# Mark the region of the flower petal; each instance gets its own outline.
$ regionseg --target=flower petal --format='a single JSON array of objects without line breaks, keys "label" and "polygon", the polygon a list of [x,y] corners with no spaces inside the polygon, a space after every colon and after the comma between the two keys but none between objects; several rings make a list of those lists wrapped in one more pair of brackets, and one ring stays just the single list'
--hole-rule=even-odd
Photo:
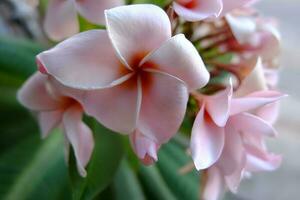
[{"label": "flower petal", "polygon": [[166,13],[160,8],[156,6],[148,4],[142,4],[136,5],[123,6],[111,9],[105,11],[107,29],[109,33],[110,38],[114,47],[123,63],[130,68],[136,68],[140,60],[146,55],[153,50],[157,49],[162,43],[171,37],[171,27],[169,19]]},{"label": "flower petal", "polygon": [[49,111],[43,112],[38,113],[38,118],[39,124],[41,131],[42,138],[46,138],[53,129],[57,127],[60,123],[62,119],[62,115],[63,111],[61,110],[57,110],[53,111]]},{"label": "flower petal", "polygon": [[188,93],[186,85],[180,80],[168,75],[155,72],[146,72],[141,76],[142,84],[142,101],[140,114],[138,124],[138,129],[147,137],[159,144],[162,144],[168,141],[172,136],[176,134],[183,120],[186,109],[188,98]]},{"label": "flower petal", "polygon": [[225,177],[225,180],[226,184],[231,192],[233,193],[237,193],[237,190],[243,177],[243,173],[245,168],[246,162],[246,155],[247,154],[243,153],[237,166],[237,168],[233,173],[228,176]]},{"label": "flower petal", "polygon": [[228,24],[235,38],[239,43],[240,44],[248,44],[252,43],[253,37],[254,37],[257,30],[257,28],[255,18],[253,18],[248,16],[244,16],[229,14],[228,13],[225,17]]},{"label": "flower petal", "polygon": [[224,128],[221,128],[216,125],[209,116],[205,113],[205,109],[203,105],[196,117],[194,124],[192,129],[191,144],[192,157],[194,161],[196,169],[199,170],[207,168],[214,164],[219,158],[222,152],[224,145],[225,139]]},{"label": "flower petal", "polygon": [[224,179],[220,171],[217,167],[213,166],[207,170],[207,179],[203,187],[202,198],[200,199],[207,200],[215,200],[219,199],[220,195],[224,192]]},{"label": "flower petal", "polygon": [[158,160],[157,155],[157,151],[159,147],[155,142],[142,134],[139,130],[135,130],[131,135],[130,133],[130,139],[132,147],[134,151],[137,155],[139,159],[141,159],[144,164],[146,165],[150,165],[157,161]]},{"label": "flower petal", "polygon": [[77,163],[77,167],[79,172],[82,177],[86,177],[86,172],[85,168],[89,161],[91,157],[94,146],[93,134],[92,133],[89,127],[81,121],[83,111],[79,105],[76,104],[67,109],[63,116],[63,119],[64,131],[66,135],[68,140],[72,146],[73,147]]},{"label": "flower petal", "polygon": [[79,32],[79,26],[77,18],[77,14],[73,2],[68,0],[50,0],[49,3],[46,14],[45,18],[44,27],[45,31],[50,38],[56,41],[59,41],[71,36]]},{"label": "flower petal", "polygon": [[256,109],[266,105],[277,101],[286,96],[286,95],[281,94],[280,92],[274,91],[258,91],[260,92],[255,92],[248,95],[244,97],[232,99],[231,104],[231,108],[230,115],[234,115],[239,113],[248,111]]},{"label": "flower petal", "polygon": [[88,91],[83,102],[83,106],[88,115],[95,117],[98,121],[108,128],[120,133],[126,134],[130,134],[135,130],[139,111],[141,102],[141,87],[139,81],[134,77],[121,84],[110,88],[98,90]]},{"label": "flower petal", "polygon": [[231,122],[235,127],[238,131],[246,132],[250,134],[257,134],[259,135],[273,137],[277,135],[277,134],[276,130],[272,127],[272,125],[260,118],[254,115],[247,113],[242,113],[235,116],[231,117]]},{"label": "flower petal", "polygon": [[37,72],[29,78],[18,92],[17,97],[20,103],[27,108],[31,110],[38,111],[50,111],[58,109],[60,106],[59,102],[55,100],[50,96],[47,85],[48,77],[39,73],[40,72]]},{"label": "flower petal", "polygon": [[247,164],[246,169],[251,172],[266,171],[271,171],[275,170],[280,166],[282,159],[283,158],[279,155],[274,154],[266,152],[266,150],[255,147],[250,145],[246,145],[247,153]]},{"label": "flower petal", "polygon": [[124,4],[123,0],[75,0],[75,4],[77,9],[82,16],[83,16],[91,22],[97,24],[105,24],[104,10],[109,9],[114,7],[119,6]]},{"label": "flower petal", "polygon": [[91,30],[76,35],[62,42],[53,48],[38,55],[37,59],[40,69],[53,76],[60,82],[65,85],[73,88],[84,89],[97,89],[112,86],[115,80],[119,79],[128,73],[128,70],[120,63],[115,54],[107,35],[107,32],[103,30]]},{"label": "flower petal", "polygon": [[240,134],[237,129],[233,126],[231,125],[232,123],[230,118],[229,124],[225,126],[225,144],[221,155],[218,162],[218,165],[224,175],[229,175],[233,174],[236,170],[238,170],[241,164],[242,158],[245,157],[245,152]]},{"label": "flower petal", "polygon": [[239,97],[247,95],[253,92],[264,90],[266,90],[268,89],[267,84],[264,73],[264,71],[261,58],[259,58],[258,57],[257,62],[254,68],[251,72],[242,82],[238,89],[235,93],[235,96]]},{"label": "flower petal", "polygon": [[256,116],[257,116],[271,124],[274,124],[276,121],[279,115],[280,102],[276,102],[269,104],[262,107],[258,109],[254,112]]},{"label": "flower petal", "polygon": [[244,7],[245,6],[249,5],[254,2],[258,0],[222,0],[223,2],[223,9],[221,14],[219,15],[222,16],[223,16],[229,12],[235,9]]},{"label": "flower petal", "polygon": [[152,53],[145,57],[141,63],[141,67],[146,68],[155,69],[160,71],[165,72],[176,77],[180,79],[187,84],[190,90],[201,88],[206,85],[209,79],[209,74],[199,54],[191,42],[187,40],[183,34],[178,34],[168,40],[159,48]]},{"label": "flower petal", "polygon": [[174,2],[173,5],[175,11],[179,16],[188,21],[199,21],[208,18],[214,17],[218,17],[222,10],[223,6],[222,0],[212,0],[208,1],[198,0],[194,0],[183,4],[182,2],[176,1],[179,3]]},{"label": "flower petal", "polygon": [[230,85],[227,89],[216,94],[212,96],[207,96],[205,100],[205,107],[212,119],[218,126],[223,127],[225,126],[229,116],[230,110],[230,103],[232,96],[232,92],[233,90],[231,82]]}]

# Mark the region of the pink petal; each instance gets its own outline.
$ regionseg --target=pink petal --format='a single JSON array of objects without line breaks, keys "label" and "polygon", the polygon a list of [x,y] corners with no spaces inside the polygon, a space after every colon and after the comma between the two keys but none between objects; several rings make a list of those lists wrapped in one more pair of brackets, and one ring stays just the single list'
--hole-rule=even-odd
[{"label": "pink petal", "polygon": [[197,115],[192,129],[191,141],[191,145],[192,157],[194,161],[196,169],[199,170],[207,168],[214,164],[219,158],[222,152],[224,145],[225,139],[224,128],[221,128],[216,125],[209,116],[205,112],[204,104],[201,109]]},{"label": "pink petal", "polygon": [[63,110],[57,110],[55,111],[50,111],[42,112],[38,113],[38,119],[41,131],[42,138],[46,138],[49,134],[54,128],[59,127],[57,126],[61,123]]},{"label": "pink petal", "polygon": [[230,115],[234,115],[239,113],[248,111],[256,109],[266,105],[277,101],[286,96],[276,91],[258,91],[260,92],[255,92],[248,95],[244,97],[232,99],[231,104],[231,108]]},{"label": "pink petal", "polygon": [[83,106],[88,115],[90,115],[94,117],[106,127],[120,133],[127,134],[131,133],[135,130],[137,121],[138,115],[140,108],[142,91],[141,90],[141,86],[137,78],[134,77],[121,84],[110,88],[105,89],[88,91],[83,102]]},{"label": "pink petal", "polygon": [[260,149],[256,147],[250,145],[246,145],[247,153],[247,170],[251,172],[266,171],[271,171],[275,170],[280,166],[282,159],[280,155],[276,155],[271,153],[266,152],[264,149]]},{"label": "pink petal", "polygon": [[128,72],[125,67],[123,67],[115,55],[114,51],[107,35],[107,32],[103,30],[92,30],[78,34],[62,42],[50,50],[43,52],[37,56],[38,63],[43,66],[39,67],[56,78],[60,82],[65,85],[73,88],[84,89],[97,89],[112,86],[116,80],[127,74]]},{"label": "pink petal", "polygon": [[231,125],[231,120],[227,126],[226,124],[225,131],[225,143],[222,154],[221,155],[218,162],[218,165],[224,175],[229,175],[234,173],[240,167],[241,163],[243,157],[245,157],[245,153],[241,137],[237,129]]},{"label": "pink petal", "polygon": [[264,71],[261,58],[258,58],[255,66],[251,73],[244,79],[238,89],[235,93],[235,96],[239,97],[247,95],[253,92],[264,90],[266,90],[268,89],[267,84],[264,73]]},{"label": "pink petal", "polygon": [[137,155],[139,159],[141,159],[144,164],[146,165],[150,165],[157,161],[158,160],[157,155],[158,146],[154,141],[147,137],[142,134],[139,130],[135,130],[130,136],[131,144],[134,151]]},{"label": "pink petal", "polygon": [[77,167],[79,172],[81,176],[85,177],[86,176],[86,172],[85,168],[89,161],[91,157],[94,146],[93,135],[89,127],[81,121],[82,113],[83,112],[80,106],[76,104],[67,109],[63,116],[63,119],[64,131],[66,135],[68,140],[72,146],[73,147],[77,163]]},{"label": "pink petal", "polygon": [[239,15],[227,14],[225,17],[228,24],[235,38],[238,42],[240,44],[249,44],[253,43],[253,41],[255,34],[257,30],[256,22],[254,17],[244,16]]},{"label": "pink petal", "polygon": [[269,61],[279,56],[281,49],[281,37],[279,31],[271,24],[266,22],[262,22],[258,28],[260,32],[261,40],[262,45],[258,53],[261,55],[264,61]]},{"label": "pink petal", "polygon": [[198,0],[194,0],[187,3],[183,3],[182,1],[178,1],[173,3],[173,7],[175,11],[179,16],[188,21],[199,21],[208,18],[214,17],[218,17],[223,7],[222,0],[212,0],[208,1]]},{"label": "pink petal", "polygon": [[167,142],[172,136],[176,134],[183,120],[186,109],[188,98],[188,93],[186,85],[180,80],[168,75],[155,72],[148,72],[143,74],[141,78],[142,82],[142,101],[140,114],[138,124],[138,128],[145,136],[159,144]]},{"label": "pink petal", "polygon": [[239,131],[243,131],[252,134],[257,134],[259,135],[273,137],[277,135],[277,134],[276,130],[272,127],[272,125],[260,118],[254,115],[247,113],[242,113],[231,117],[230,121],[233,126]]},{"label": "pink petal", "polygon": [[130,68],[136,68],[142,58],[152,51],[158,48],[165,41],[171,37],[171,27],[169,19],[166,13],[160,8],[156,6],[148,4],[142,4],[136,5],[123,6],[111,9],[105,11],[107,29],[109,33],[109,36],[115,49],[123,63],[127,65]]},{"label": "pink petal", "polygon": [[59,102],[55,100],[50,96],[47,84],[48,78],[48,77],[37,72],[29,78],[18,92],[17,97],[20,103],[24,106],[31,110],[38,111],[50,111],[58,109],[60,106]]},{"label": "pink petal", "polygon": [[198,89],[206,85],[209,79],[209,74],[199,54],[191,42],[186,39],[183,34],[179,34],[166,41],[163,45],[148,56],[144,58],[141,64],[144,69],[149,68],[158,70],[169,74],[175,76],[185,82],[188,86],[190,90]]},{"label": "pink petal", "polygon": [[280,104],[279,102],[275,102],[270,104],[269,104],[262,107],[255,111],[254,113],[261,118],[271,124],[274,124],[276,121],[279,115],[279,110]]},{"label": "pink petal", "polygon": [[203,200],[215,200],[219,199],[220,195],[223,193],[224,189],[224,180],[222,175],[220,171],[217,167],[213,166],[207,170],[207,179],[203,187],[203,191],[201,196]]},{"label": "pink petal", "polygon": [[46,14],[45,18],[44,27],[45,31],[50,38],[56,41],[59,41],[71,36],[79,32],[79,26],[77,18],[77,14],[73,2],[69,0],[50,0],[49,3]]},{"label": "pink petal", "polygon": [[226,184],[231,192],[236,193],[237,193],[237,190],[243,177],[243,173],[245,168],[246,162],[246,154],[244,153],[240,159],[240,163],[239,161],[237,168],[233,173],[228,176],[225,177],[225,180]]},{"label": "pink petal", "polygon": [[211,117],[212,119],[218,126],[223,127],[225,126],[229,116],[230,108],[230,103],[232,96],[232,90],[233,92],[232,84],[230,84],[230,85],[227,89],[216,94],[212,96],[208,96],[205,101],[205,106],[207,111]]},{"label": "pink petal", "polygon": [[105,21],[104,10],[109,9],[114,7],[119,6],[124,4],[123,0],[75,0],[75,4],[77,9],[81,15],[91,22],[97,24],[105,24]]},{"label": "pink petal", "polygon": [[223,0],[223,9],[221,14],[219,15],[222,16],[223,16],[234,9],[241,8],[245,6],[249,5],[257,0]]}]

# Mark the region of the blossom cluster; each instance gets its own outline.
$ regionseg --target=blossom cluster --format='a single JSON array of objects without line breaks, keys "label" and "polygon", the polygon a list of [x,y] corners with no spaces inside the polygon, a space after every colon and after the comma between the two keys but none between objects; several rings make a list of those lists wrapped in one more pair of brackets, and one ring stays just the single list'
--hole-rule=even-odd
[{"label": "blossom cluster", "polygon": [[[36,113],[43,137],[47,136],[55,127],[62,126],[66,141],[66,149],[72,146],[77,162],[77,167],[81,176],[86,176],[86,167],[92,155],[94,144],[92,131],[82,120],[82,114],[94,117],[101,124],[117,133],[129,135],[132,147],[138,158],[146,165],[152,164],[158,160],[157,153],[162,145],[170,140],[178,131],[186,113],[192,113],[193,126],[191,130],[190,150],[196,170],[204,170],[207,176],[202,197],[209,200],[216,199],[226,188],[235,193],[242,178],[249,173],[265,170],[274,170],[280,165],[281,157],[268,152],[265,142],[265,137],[274,137],[277,133],[271,125],[275,122],[278,110],[278,101],[284,96],[276,90],[280,37],[274,21],[258,17],[257,13],[251,6],[254,0],[176,0],[163,9],[157,6],[149,4],[126,5],[120,0],[50,0],[45,18],[45,31],[52,40],[64,40],[52,48],[36,56],[38,71],[23,85],[18,94],[19,101],[26,107]],[[79,33],[78,14],[95,24],[104,25],[105,29],[91,30]]]}]

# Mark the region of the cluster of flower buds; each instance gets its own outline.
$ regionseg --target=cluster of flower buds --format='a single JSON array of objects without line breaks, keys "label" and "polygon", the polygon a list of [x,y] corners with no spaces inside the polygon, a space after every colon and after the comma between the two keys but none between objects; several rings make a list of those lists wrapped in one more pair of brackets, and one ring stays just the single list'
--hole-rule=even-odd
[{"label": "cluster of flower buds", "polygon": [[[169,141],[177,132],[187,112],[194,121],[191,133],[190,149],[196,170],[203,170],[206,175],[202,197],[209,200],[216,199],[222,191],[228,189],[235,192],[244,175],[256,171],[277,169],[281,160],[280,156],[268,152],[265,143],[265,137],[273,137],[277,134],[272,126],[278,111],[278,100],[284,96],[275,90],[276,86],[280,37],[276,29],[276,23],[271,20],[260,18],[255,10],[250,6],[255,0],[176,0],[164,8],[149,4],[125,5],[119,0],[50,0],[45,19],[45,29],[50,38],[57,40],[68,38],[52,48],[37,55],[38,71],[23,85],[18,94],[19,102],[37,114],[43,137],[47,136],[54,127],[62,126],[68,149],[69,143],[73,147],[79,173],[83,176],[87,175],[85,169],[91,156],[94,146],[92,130],[81,120],[83,113],[93,117],[104,126],[116,132],[129,135],[133,150],[143,163],[149,165],[158,160],[157,153],[161,145]],[[76,34],[79,30],[77,12],[92,23],[105,25],[105,29],[91,30]]]}]

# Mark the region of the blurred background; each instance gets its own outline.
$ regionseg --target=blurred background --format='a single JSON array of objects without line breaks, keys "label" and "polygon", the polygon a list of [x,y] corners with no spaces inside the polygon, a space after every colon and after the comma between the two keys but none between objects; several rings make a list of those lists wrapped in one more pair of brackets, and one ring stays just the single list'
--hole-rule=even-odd
[{"label": "blurred background", "polygon": [[[274,172],[268,173],[260,173],[256,174],[250,179],[244,180],[241,185],[238,194],[227,194],[225,199],[242,200],[265,200],[269,199],[276,200],[296,200],[300,198],[300,160],[299,156],[300,150],[300,83],[300,28],[299,24],[300,14],[300,0],[261,0],[256,7],[266,16],[273,16],[278,19],[282,36],[282,53],[279,89],[290,96],[282,101],[280,116],[276,125],[279,135],[278,139],[268,141],[270,150],[283,155],[283,162],[281,168]],[[38,24],[35,19],[36,15],[31,8],[23,5],[23,1],[19,0],[0,0],[0,36],[12,36],[16,38],[35,38],[36,41],[43,43],[44,38]],[[14,9],[7,2],[15,2],[18,6]],[[1,87],[0,93],[4,92],[4,87]],[[2,74],[0,78],[2,83],[4,78]],[[1,146],[5,145],[5,141],[1,141]],[[14,137],[10,137],[11,142],[14,141]],[[0,46],[0,50],[5,47]],[[0,131],[4,129],[0,126]],[[13,57],[8,59],[14,59]]]}]

